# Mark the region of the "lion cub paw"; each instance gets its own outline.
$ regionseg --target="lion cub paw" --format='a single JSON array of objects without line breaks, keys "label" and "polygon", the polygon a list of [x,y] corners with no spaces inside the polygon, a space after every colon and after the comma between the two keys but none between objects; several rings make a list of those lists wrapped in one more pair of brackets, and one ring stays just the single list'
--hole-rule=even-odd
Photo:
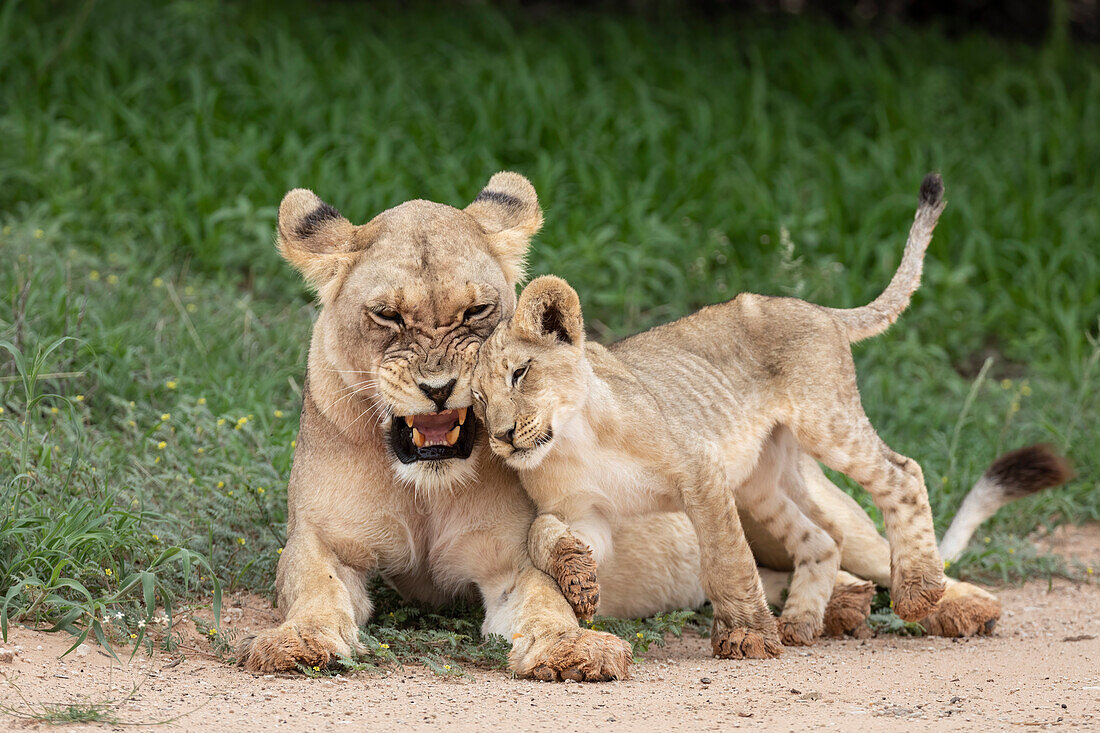
[{"label": "lion cub paw", "polygon": [[293,623],[285,623],[280,626],[246,638],[238,646],[238,664],[249,671],[263,673],[294,670],[299,666],[326,668],[336,662],[338,658],[351,656],[352,650],[338,635],[318,628],[301,627]]},{"label": "lion cub paw", "polygon": [[825,610],[824,619],[824,635],[832,637],[839,637],[848,634],[856,634],[862,629],[866,628],[865,624],[871,613],[871,606],[875,590],[875,585],[869,581],[847,585],[836,585]]},{"label": "lion cub paw", "polygon": [[559,633],[546,642],[536,642],[523,663],[517,665],[518,676],[531,677],[543,681],[563,681],[567,680],[593,682],[629,679],[633,657],[630,645],[618,637],[608,633],[582,629],[575,629],[563,634]]},{"label": "lion cub paw", "polygon": [[597,578],[597,567],[589,547],[573,536],[565,536],[558,541],[551,554],[550,563],[550,574],[555,580],[578,618],[582,620],[590,620],[596,612],[599,602],[599,584]]},{"label": "lion cub paw", "polygon": [[940,567],[923,573],[916,570],[896,573],[892,582],[891,595],[894,612],[905,621],[918,621],[930,615],[945,592],[946,582]]},{"label": "lion cub paw", "polygon": [[727,659],[762,659],[779,657],[782,652],[782,646],[777,635],[767,635],[762,632],[742,627],[730,629],[713,629],[711,637],[712,649],[714,656]]},{"label": "lion cub paw", "polygon": [[786,646],[810,646],[821,632],[821,624],[812,618],[786,617],[781,616],[777,621],[777,630],[782,644]]}]

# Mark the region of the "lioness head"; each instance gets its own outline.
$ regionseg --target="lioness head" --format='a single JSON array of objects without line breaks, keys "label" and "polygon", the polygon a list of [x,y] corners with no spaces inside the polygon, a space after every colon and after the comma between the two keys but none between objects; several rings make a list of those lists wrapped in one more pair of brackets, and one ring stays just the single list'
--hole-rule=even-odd
[{"label": "lioness head", "polygon": [[342,399],[353,398],[368,406],[358,418],[378,421],[398,476],[428,490],[472,476],[472,456],[479,441],[478,421],[471,412],[470,378],[479,346],[501,319],[511,315],[515,306],[515,286],[521,275],[530,237],[541,227],[542,215],[534,188],[522,175],[498,172],[465,210],[416,199],[383,212],[364,225],[354,225],[307,189],[292,190],[282,200],[278,220],[278,247],[284,258],[300,271],[317,292],[323,308],[315,326],[310,367],[339,375],[339,388],[316,400],[320,409],[344,432],[350,430],[328,409]]},{"label": "lioness head", "polygon": [[556,427],[562,426],[583,406],[587,393],[590,368],[584,354],[584,326],[578,295],[565,281],[553,276],[535,278],[521,293],[514,316],[498,325],[481,349],[473,378],[473,392],[477,413],[486,426],[492,450],[517,469],[533,469],[551,451]]}]

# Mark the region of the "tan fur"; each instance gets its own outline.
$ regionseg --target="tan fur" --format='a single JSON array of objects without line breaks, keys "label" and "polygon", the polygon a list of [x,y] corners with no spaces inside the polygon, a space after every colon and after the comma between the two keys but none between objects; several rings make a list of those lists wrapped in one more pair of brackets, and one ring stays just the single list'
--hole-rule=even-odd
[{"label": "tan fur", "polygon": [[[558,515],[581,541],[593,548],[596,564],[609,552],[610,518],[672,507],[685,509],[698,533],[703,586],[715,609],[714,649],[719,656],[775,655],[779,644],[733,498],[741,492],[749,510],[797,558],[805,547],[815,548],[797,567],[805,574],[813,564],[825,564],[818,576],[800,579],[791,618],[780,626],[788,643],[810,643],[821,629],[824,607],[840,562],[835,539],[819,529],[797,504],[807,492],[802,485],[786,500],[767,505],[785,468],[797,465],[798,446],[772,457],[783,442],[795,442],[816,458],[854,477],[868,489],[885,516],[891,551],[891,582],[895,608],[901,617],[915,621],[930,613],[945,587],[923,476],[917,463],[890,450],[876,434],[861,408],[849,344],[884,319],[887,325],[897,316],[872,307],[849,312],[825,309],[797,300],[744,295],[606,348],[586,342],[579,298],[566,282],[544,276],[533,281],[521,294],[513,320],[501,324],[482,348],[474,376],[474,394],[494,451],[520,472],[524,486],[542,513]],[[932,175],[925,182],[901,270],[912,269],[914,257],[920,259],[942,208],[942,184]],[[905,286],[882,300],[905,305],[909,286]],[[765,474],[754,487],[753,472]],[[798,468],[785,472],[799,480]],[[888,291],[899,289],[897,276]]]},{"label": "tan fur", "polygon": [[[241,663],[250,670],[265,672],[328,664],[359,649],[358,628],[373,610],[365,585],[370,575],[381,573],[408,598],[431,603],[479,594],[487,606],[483,631],[514,640],[510,666],[516,674],[547,679],[602,679],[626,677],[631,657],[629,644],[609,634],[581,629],[553,579],[531,566],[525,546],[533,510],[512,473],[484,449],[480,434],[469,458],[401,464],[388,444],[394,417],[435,412],[438,404],[423,390],[456,380],[443,406],[446,410],[470,405],[468,381],[478,344],[501,318],[510,316],[528,239],[542,223],[535,191],[521,175],[504,173],[494,176],[466,211],[426,201],[411,201],[378,215],[366,225],[354,226],[307,190],[290,191],[279,210],[279,250],[318,291],[322,307],[312,335],[301,425],[288,492],[288,540],[278,566],[277,593],[286,621],[241,643]],[[489,307],[471,318],[470,308],[484,305]]]}]

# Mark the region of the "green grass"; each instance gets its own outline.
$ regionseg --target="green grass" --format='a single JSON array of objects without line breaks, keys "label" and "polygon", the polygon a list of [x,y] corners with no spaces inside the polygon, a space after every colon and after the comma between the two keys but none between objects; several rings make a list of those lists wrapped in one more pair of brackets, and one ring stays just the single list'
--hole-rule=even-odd
[{"label": "green grass", "polygon": [[547,223],[531,254],[532,273],[558,273],[577,286],[596,336],[607,341],[745,291],[801,296],[834,307],[864,304],[884,287],[898,261],[923,173],[934,168],[944,175],[949,203],[929,252],[924,283],[910,310],[889,333],[855,349],[866,410],[889,444],[922,462],[941,530],[970,485],[999,451],[1041,439],[1069,452],[1080,474],[1070,487],[1022,502],[998,516],[956,570],[1004,579],[1048,567],[1009,551],[1035,526],[1100,519],[1100,245],[1100,57],[1093,48],[1071,48],[1068,56],[979,36],[948,40],[934,28],[844,32],[817,21],[736,16],[715,20],[625,18],[591,12],[501,12],[485,7],[417,8],[370,4],[104,3],[72,5],[8,2],[0,11],[0,335],[25,362],[22,374],[8,351],[0,359],[1,576],[12,579],[4,611],[12,619],[101,631],[126,644],[157,607],[210,596],[216,576],[223,588],[270,592],[285,530],[285,497],[313,304],[271,243],[276,207],[286,189],[307,185],[357,222],[413,196],[463,205],[497,169],[527,173],[540,192]]}]

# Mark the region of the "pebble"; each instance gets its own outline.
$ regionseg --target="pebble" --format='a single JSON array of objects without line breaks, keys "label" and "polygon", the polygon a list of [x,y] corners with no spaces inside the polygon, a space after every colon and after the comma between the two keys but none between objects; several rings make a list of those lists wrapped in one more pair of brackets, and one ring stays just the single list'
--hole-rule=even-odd
[{"label": "pebble", "polygon": [[78,657],[84,657],[88,655],[89,649],[86,643],[82,643],[76,648],[75,652]]},{"label": "pebble", "polygon": [[711,684],[712,680],[708,677],[703,677],[699,680],[702,684],[707,685]]},{"label": "pebble", "polygon": [[15,653],[14,649],[0,648],[0,662],[7,663],[11,663],[14,661]]}]

